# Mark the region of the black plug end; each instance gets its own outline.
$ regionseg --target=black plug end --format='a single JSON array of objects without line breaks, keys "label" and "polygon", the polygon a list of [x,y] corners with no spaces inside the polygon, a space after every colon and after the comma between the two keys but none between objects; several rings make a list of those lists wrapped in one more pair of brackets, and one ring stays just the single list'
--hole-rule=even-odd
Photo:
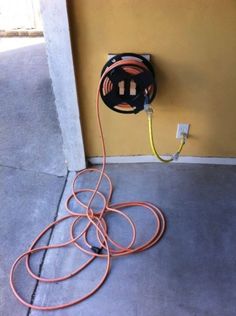
[{"label": "black plug end", "polygon": [[91,246],[91,250],[95,253],[97,254],[101,254],[102,250],[102,246],[101,248],[95,246]]}]

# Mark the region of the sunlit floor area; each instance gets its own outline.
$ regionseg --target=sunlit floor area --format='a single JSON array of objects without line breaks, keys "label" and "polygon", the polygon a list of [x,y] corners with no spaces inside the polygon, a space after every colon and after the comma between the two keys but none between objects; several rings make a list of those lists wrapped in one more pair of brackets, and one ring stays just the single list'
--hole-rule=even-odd
[{"label": "sunlit floor area", "polygon": [[62,138],[57,116],[54,97],[50,78],[44,40],[42,36],[38,38],[0,38],[0,84],[1,82],[0,95],[1,108],[0,115],[0,165],[27,170],[33,170],[60,176],[66,175],[66,169],[62,147]]}]

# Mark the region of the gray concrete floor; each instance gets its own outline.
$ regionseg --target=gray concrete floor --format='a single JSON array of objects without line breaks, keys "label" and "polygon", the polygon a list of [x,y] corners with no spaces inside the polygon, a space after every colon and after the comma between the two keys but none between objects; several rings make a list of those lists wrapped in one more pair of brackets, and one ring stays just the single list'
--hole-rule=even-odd
[{"label": "gray concrete floor", "polygon": [[[131,165],[108,165],[107,170],[113,181],[115,189],[113,201],[118,202],[130,200],[145,200],[160,206],[163,210],[168,224],[166,233],[160,243],[145,252],[113,260],[111,273],[108,279],[101,289],[92,297],[79,305],[63,310],[47,314],[69,316],[79,315],[83,316],[106,315],[153,316],[157,315],[168,316],[231,316],[236,315],[235,303],[236,299],[236,264],[235,241],[236,213],[235,191],[236,181],[236,168],[232,166],[188,165],[174,164],[170,165],[156,164],[135,164]],[[83,294],[87,290],[91,289],[103,272],[104,262],[97,259],[85,272],[71,280],[56,284],[38,284],[34,300],[34,304],[54,304],[71,299]],[[79,265],[84,258],[78,250],[70,246],[67,251],[58,250],[47,252],[44,262],[41,275],[48,276],[63,275]],[[152,219],[139,209],[128,211],[137,225],[138,242],[146,238],[153,228]],[[120,240],[125,240],[129,238],[129,229],[119,218],[115,217],[110,219],[112,235]],[[60,242],[68,237],[68,222],[57,227],[54,231],[50,243]],[[74,174],[70,174],[58,213],[59,217],[65,214],[64,205],[65,199],[71,190],[71,184]],[[44,315],[46,312],[31,311],[29,315],[34,316]],[[81,184],[93,186],[92,180],[84,179]]]},{"label": "gray concrete floor", "polygon": [[[0,206],[0,316],[15,316],[28,315],[27,309],[16,302],[9,287],[9,274],[12,263],[19,254],[27,249],[34,238],[44,227],[56,217],[67,174],[62,148],[62,141],[47,64],[45,46],[42,38],[0,38]],[[28,278],[21,266],[22,275],[18,279],[18,287],[25,290],[25,297],[30,301],[35,290],[36,283]],[[39,270],[44,254],[39,254],[34,265],[35,272]],[[48,234],[43,241],[47,243],[50,237]]]},{"label": "gray concrete floor", "polygon": [[[30,244],[35,237],[47,224],[53,220],[57,213],[58,209],[58,205],[65,182],[65,177],[59,177],[40,173],[32,171],[25,171],[13,168],[4,167],[0,167],[0,199],[1,203],[0,214],[0,309],[0,315],[5,316],[23,316],[27,315],[27,309],[16,301],[9,287],[9,276],[10,268],[17,256],[28,248]],[[20,269],[22,273],[16,284],[19,288],[24,290],[25,296],[30,302],[36,283],[27,277],[24,269]],[[38,256],[36,264],[34,266],[36,272],[42,260],[42,255]],[[48,235],[45,241],[45,243],[48,239]]]},{"label": "gray concrete floor", "polygon": [[61,176],[66,176],[66,169],[62,147],[62,139],[57,116],[48,68],[44,41],[43,38],[0,38],[0,102],[1,106],[0,113],[0,165],[15,167],[26,170],[33,170]]}]

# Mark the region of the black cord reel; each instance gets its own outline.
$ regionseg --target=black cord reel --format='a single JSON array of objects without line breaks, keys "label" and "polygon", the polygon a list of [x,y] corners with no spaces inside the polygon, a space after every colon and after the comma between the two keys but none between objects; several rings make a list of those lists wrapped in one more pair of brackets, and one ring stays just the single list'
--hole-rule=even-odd
[{"label": "black cord reel", "polygon": [[[125,114],[135,114],[143,110],[146,103],[150,104],[153,100],[156,94],[156,90],[157,90],[154,70],[150,62],[146,58],[141,55],[130,53],[117,54],[107,62],[103,67],[101,76],[107,68],[119,61],[124,60],[127,62],[123,65],[118,65],[107,73],[101,81],[100,90],[100,94],[103,101],[108,107],[114,111]],[[135,64],[131,62],[136,60]]]}]

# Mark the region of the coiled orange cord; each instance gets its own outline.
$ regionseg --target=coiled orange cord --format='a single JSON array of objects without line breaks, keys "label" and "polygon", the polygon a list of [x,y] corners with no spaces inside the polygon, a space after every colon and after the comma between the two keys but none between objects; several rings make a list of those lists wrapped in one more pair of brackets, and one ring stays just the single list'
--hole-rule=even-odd
[{"label": "coiled orange cord", "polygon": [[[112,187],[111,180],[105,172],[106,158],[106,153],[102,127],[101,122],[99,108],[99,90],[102,79],[108,72],[117,66],[129,64],[137,65],[138,61],[129,61],[121,60],[106,69],[100,80],[98,87],[96,101],[97,120],[102,146],[103,158],[102,169],[91,168],[80,171],[76,176],[73,183],[73,192],[68,198],[66,204],[66,208],[69,214],[53,222],[44,229],[35,239],[28,250],[22,254],[17,258],[12,266],[10,274],[10,285],[15,296],[21,303],[30,308],[38,310],[50,311],[65,308],[81,302],[93,295],[102,285],[106,279],[109,273],[111,265],[111,257],[122,256],[146,250],[158,242],[164,233],[165,227],[165,220],[161,210],[152,204],[147,202],[126,202],[115,204],[111,204]],[[16,289],[14,281],[15,270],[21,261],[25,258],[26,268],[32,277],[42,282],[59,282],[70,278],[77,274],[84,269],[97,257],[106,259],[106,268],[104,274],[93,289],[85,295],[76,299],[59,305],[45,306],[36,305],[29,303],[23,299]],[[65,247],[72,244],[91,257],[78,268],[69,274],[62,277],[54,278],[44,278],[33,273],[30,266],[30,258],[33,254],[38,252],[52,249]],[[142,245],[135,247],[134,245],[136,238],[136,229],[134,224],[129,216],[122,211],[127,208],[134,207],[140,206],[149,211],[153,214],[156,224],[156,228],[152,237]],[[132,238],[128,246],[124,247],[110,237],[108,233],[108,229],[105,217],[108,213],[115,213],[124,217],[130,225],[132,229]],[[53,227],[61,222],[65,221],[70,218],[75,218],[70,227],[70,238],[67,242],[45,246],[36,247],[37,242]],[[99,177],[94,189],[76,189],[80,176],[90,172],[98,173]],[[100,247],[92,246],[87,239],[87,235],[91,227],[94,227],[96,231],[96,237]],[[89,222],[79,235],[75,236],[75,228],[79,221],[85,217]],[[99,211],[93,212],[92,203],[97,195],[103,201],[103,205]],[[79,206],[84,208],[85,213],[78,213],[70,209],[70,200],[76,201]],[[110,187],[107,198],[99,190],[102,180],[106,181]],[[84,192],[88,192],[92,193],[88,203],[84,204],[77,195]],[[82,247],[78,242],[82,237],[87,247]]]},{"label": "coiled orange cord", "polygon": [[[123,64],[122,69],[125,73],[136,76],[144,72],[144,70],[148,70],[148,69],[145,64],[140,61],[138,61],[133,59],[129,59]],[[105,74],[105,78],[102,84],[102,91],[104,96],[108,95],[112,90],[113,88],[113,84],[109,77],[107,75],[106,77],[107,71]],[[131,114],[134,108],[130,105],[131,104],[126,103],[122,103],[115,105],[114,108],[119,109],[128,113],[131,111]],[[146,95],[150,96],[149,99],[150,99],[154,92],[154,88],[153,84],[151,84],[147,87],[146,91]],[[136,86],[135,82],[131,79],[130,86],[130,92],[133,92],[135,97],[136,95]],[[118,66],[118,62],[115,62],[116,67]],[[111,71],[110,66],[109,68],[109,72]],[[123,93],[124,95],[124,90]]]}]

